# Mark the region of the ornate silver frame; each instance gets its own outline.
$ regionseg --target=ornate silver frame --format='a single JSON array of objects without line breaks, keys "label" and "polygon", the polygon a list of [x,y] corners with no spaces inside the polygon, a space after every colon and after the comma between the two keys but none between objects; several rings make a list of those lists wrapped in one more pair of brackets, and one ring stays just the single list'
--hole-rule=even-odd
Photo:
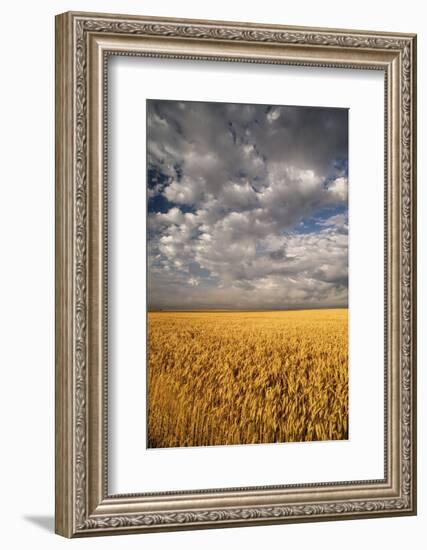
[{"label": "ornate silver frame", "polygon": [[[415,137],[416,101],[416,35],[308,28],[69,12],[56,17],[56,512],[56,532],[66,537],[324,520],[407,515],[416,514],[416,326],[416,228],[415,207],[416,146]],[[386,257],[386,381],[385,478],[380,480],[225,490],[123,495],[108,495],[106,472],[106,324],[105,251],[106,59],[108,55],[133,55],[236,62],[290,64],[324,67],[366,68],[385,72]]]}]

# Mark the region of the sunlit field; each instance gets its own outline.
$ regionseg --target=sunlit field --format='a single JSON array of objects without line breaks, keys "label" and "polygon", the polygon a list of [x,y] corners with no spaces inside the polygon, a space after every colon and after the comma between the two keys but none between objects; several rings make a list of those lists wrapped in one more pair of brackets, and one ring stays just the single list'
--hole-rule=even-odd
[{"label": "sunlit field", "polygon": [[152,448],[330,440],[348,439],[348,309],[322,310],[251,312],[149,312],[148,317],[148,446]]}]

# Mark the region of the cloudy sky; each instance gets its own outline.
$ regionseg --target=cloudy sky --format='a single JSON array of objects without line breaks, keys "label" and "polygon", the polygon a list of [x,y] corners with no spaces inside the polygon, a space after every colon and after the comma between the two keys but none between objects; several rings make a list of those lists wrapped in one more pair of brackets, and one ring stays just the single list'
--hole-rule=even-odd
[{"label": "cloudy sky", "polygon": [[148,268],[148,308],[155,309],[284,309],[348,306],[348,111],[343,109],[147,100]]}]

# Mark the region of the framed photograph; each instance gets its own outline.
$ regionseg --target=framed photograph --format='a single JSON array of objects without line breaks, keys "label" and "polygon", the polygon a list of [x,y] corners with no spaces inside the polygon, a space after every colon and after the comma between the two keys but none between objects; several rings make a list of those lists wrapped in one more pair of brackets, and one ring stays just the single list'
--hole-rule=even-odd
[{"label": "framed photograph", "polygon": [[416,259],[415,204],[416,36],[411,34],[341,30],[69,12],[56,17],[56,533],[68,537],[406,515],[416,514]]}]

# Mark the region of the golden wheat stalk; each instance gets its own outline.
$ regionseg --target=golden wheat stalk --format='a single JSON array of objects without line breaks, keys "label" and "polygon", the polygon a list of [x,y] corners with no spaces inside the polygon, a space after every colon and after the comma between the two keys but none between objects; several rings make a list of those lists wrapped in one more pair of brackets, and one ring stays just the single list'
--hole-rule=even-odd
[{"label": "golden wheat stalk", "polygon": [[148,317],[148,447],[172,447],[348,439],[348,310],[344,309],[277,312],[150,312]]}]

